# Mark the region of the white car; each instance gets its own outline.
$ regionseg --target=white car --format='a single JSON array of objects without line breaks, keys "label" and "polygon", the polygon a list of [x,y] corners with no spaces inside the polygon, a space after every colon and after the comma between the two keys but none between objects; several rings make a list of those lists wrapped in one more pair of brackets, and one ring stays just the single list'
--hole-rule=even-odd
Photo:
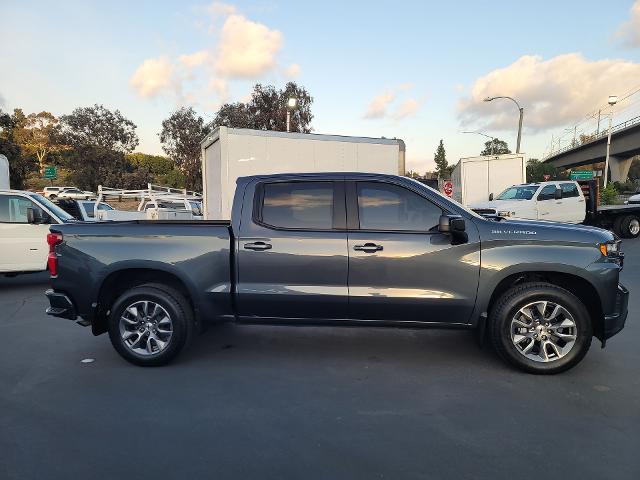
[{"label": "white car", "polygon": [[0,190],[0,274],[6,274],[13,275],[25,272],[34,272],[46,270],[49,252],[47,241],[50,224],[58,224],[73,221],[72,216],[41,195],[32,192],[13,190]]},{"label": "white car", "polygon": [[494,199],[487,202],[474,203],[468,206],[478,213],[486,215],[494,215],[524,219],[556,221],[577,224],[585,221],[586,211],[585,197],[580,186],[576,181],[550,181],[545,182],[515,185],[507,188]]},{"label": "white car", "polygon": [[94,192],[84,191],[74,187],[69,187],[71,188],[66,188],[62,190],[57,194],[57,198],[60,199],[88,200],[88,199],[96,197],[95,196]]},{"label": "white car", "polygon": [[44,196],[49,199],[55,199],[61,191],[73,187],[62,187],[50,186],[44,188],[43,193]]}]

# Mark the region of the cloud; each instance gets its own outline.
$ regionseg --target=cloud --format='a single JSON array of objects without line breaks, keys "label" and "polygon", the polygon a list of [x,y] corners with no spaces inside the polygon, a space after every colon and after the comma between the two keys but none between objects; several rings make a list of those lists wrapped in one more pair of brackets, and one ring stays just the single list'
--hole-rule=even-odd
[{"label": "cloud", "polygon": [[237,10],[235,6],[215,1],[207,7],[208,13],[215,19],[221,17],[225,17],[237,13]]},{"label": "cloud", "polygon": [[410,98],[402,103],[396,110],[393,115],[394,118],[398,120],[413,116],[416,114],[420,107],[420,105],[418,101],[412,98]]},{"label": "cloud", "polygon": [[207,50],[203,50],[191,54],[187,54],[179,56],[179,61],[186,67],[190,69],[201,66],[207,62],[210,58],[210,54]]},{"label": "cloud", "polygon": [[546,60],[539,56],[523,56],[507,67],[494,70],[476,80],[471,89],[470,96],[461,99],[458,104],[458,115],[463,127],[476,126],[480,128],[505,129],[512,128],[518,116],[511,101],[482,102],[485,97],[504,95],[514,97],[524,109],[524,124],[527,129],[537,132],[564,125],[580,119],[606,101],[608,95],[627,91],[630,85],[634,85],[640,76],[640,64],[620,59],[588,60],[578,53],[569,53]]},{"label": "cloud", "polygon": [[621,25],[614,35],[624,46],[631,47],[636,47],[640,46],[640,0],[636,0],[631,8],[630,15],[630,19]]},{"label": "cloud", "polygon": [[6,103],[6,101],[3,95],[1,93],[0,96],[0,107],[4,107]]},{"label": "cloud", "polygon": [[243,15],[233,14],[228,16],[223,25],[216,55],[215,69],[220,76],[239,78],[254,78],[260,76],[274,68],[277,54],[282,47],[283,37],[279,31],[270,29],[265,25],[246,19]]},{"label": "cloud", "polygon": [[135,72],[130,80],[131,87],[141,96],[146,98],[150,98],[166,92],[175,91],[177,87],[174,76],[174,68],[168,58],[164,57],[158,58],[151,58],[144,61]]},{"label": "cloud", "polygon": [[301,69],[299,65],[297,64],[292,64],[284,70],[284,73],[287,78],[293,78],[297,77],[300,73]]},{"label": "cloud", "polygon": [[395,99],[395,94],[391,91],[387,91],[376,96],[370,103],[365,114],[365,118],[370,119],[377,119],[386,116],[388,107]]},{"label": "cloud", "polygon": [[414,88],[415,84],[410,82],[405,82],[407,83],[400,84],[399,89],[402,91],[406,91],[410,90]]},{"label": "cloud", "polygon": [[228,86],[226,81],[221,79],[215,78],[211,78],[208,84],[208,90],[217,94],[220,104],[223,104],[227,102],[229,98]]}]

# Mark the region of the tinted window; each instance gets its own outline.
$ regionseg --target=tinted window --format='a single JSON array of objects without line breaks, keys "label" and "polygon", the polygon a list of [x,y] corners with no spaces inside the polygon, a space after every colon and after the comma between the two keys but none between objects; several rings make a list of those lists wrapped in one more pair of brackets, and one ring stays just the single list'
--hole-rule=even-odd
[{"label": "tinted window", "polygon": [[423,197],[405,188],[390,184],[371,182],[359,182],[357,187],[358,193],[359,216],[360,228],[370,230],[421,231],[426,231],[437,228],[442,211],[441,209]]},{"label": "tinted window", "polygon": [[543,187],[537,198],[539,200],[547,200],[554,199],[555,195],[556,185],[545,185],[547,186]]},{"label": "tinted window", "polygon": [[27,210],[30,207],[35,209],[33,210],[38,210],[44,219],[44,212],[30,200],[27,198],[19,196],[14,196],[2,195],[0,198],[0,222],[11,223],[28,223]]},{"label": "tinted window", "polygon": [[561,183],[562,197],[565,198],[578,197],[579,195],[578,189],[576,185],[572,183],[563,183],[562,185]]},{"label": "tinted window", "polygon": [[280,182],[278,183],[268,183],[263,185],[263,199],[261,215],[262,222],[271,226],[286,228],[317,229],[331,229],[333,224],[333,182]]}]

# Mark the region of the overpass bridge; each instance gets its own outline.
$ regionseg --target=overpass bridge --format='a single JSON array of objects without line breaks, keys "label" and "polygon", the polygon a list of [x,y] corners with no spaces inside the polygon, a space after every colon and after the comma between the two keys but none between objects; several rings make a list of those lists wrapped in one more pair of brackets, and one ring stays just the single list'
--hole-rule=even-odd
[{"label": "overpass bridge", "polygon": [[[611,129],[611,138],[609,162],[610,180],[622,182],[626,181],[633,157],[640,154],[640,115],[615,126]],[[551,153],[542,160],[558,168],[568,169],[573,167],[589,165],[596,163],[605,162],[608,130],[593,136],[590,140],[578,145],[572,145]]]}]

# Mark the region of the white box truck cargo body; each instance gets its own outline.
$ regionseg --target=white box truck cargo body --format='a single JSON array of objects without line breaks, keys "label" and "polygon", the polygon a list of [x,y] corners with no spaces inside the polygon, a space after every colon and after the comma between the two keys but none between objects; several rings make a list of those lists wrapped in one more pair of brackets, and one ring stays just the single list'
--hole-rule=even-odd
[{"label": "white box truck cargo body", "polygon": [[464,205],[468,205],[472,203],[488,201],[491,194],[497,195],[509,186],[526,182],[526,160],[524,154],[503,154],[503,155],[462,158],[455,167],[451,175],[451,179],[453,186],[453,199]]},{"label": "white box truck cargo body", "polygon": [[218,127],[202,141],[202,159],[204,219],[229,219],[237,178],[242,176],[281,173],[302,173],[344,171],[401,175],[405,174],[405,146],[403,140],[395,139],[338,136],[334,135],[307,134]]},{"label": "white box truck cargo body", "polygon": [[10,189],[9,180],[9,165],[7,157],[4,155],[0,154],[0,189]]}]

